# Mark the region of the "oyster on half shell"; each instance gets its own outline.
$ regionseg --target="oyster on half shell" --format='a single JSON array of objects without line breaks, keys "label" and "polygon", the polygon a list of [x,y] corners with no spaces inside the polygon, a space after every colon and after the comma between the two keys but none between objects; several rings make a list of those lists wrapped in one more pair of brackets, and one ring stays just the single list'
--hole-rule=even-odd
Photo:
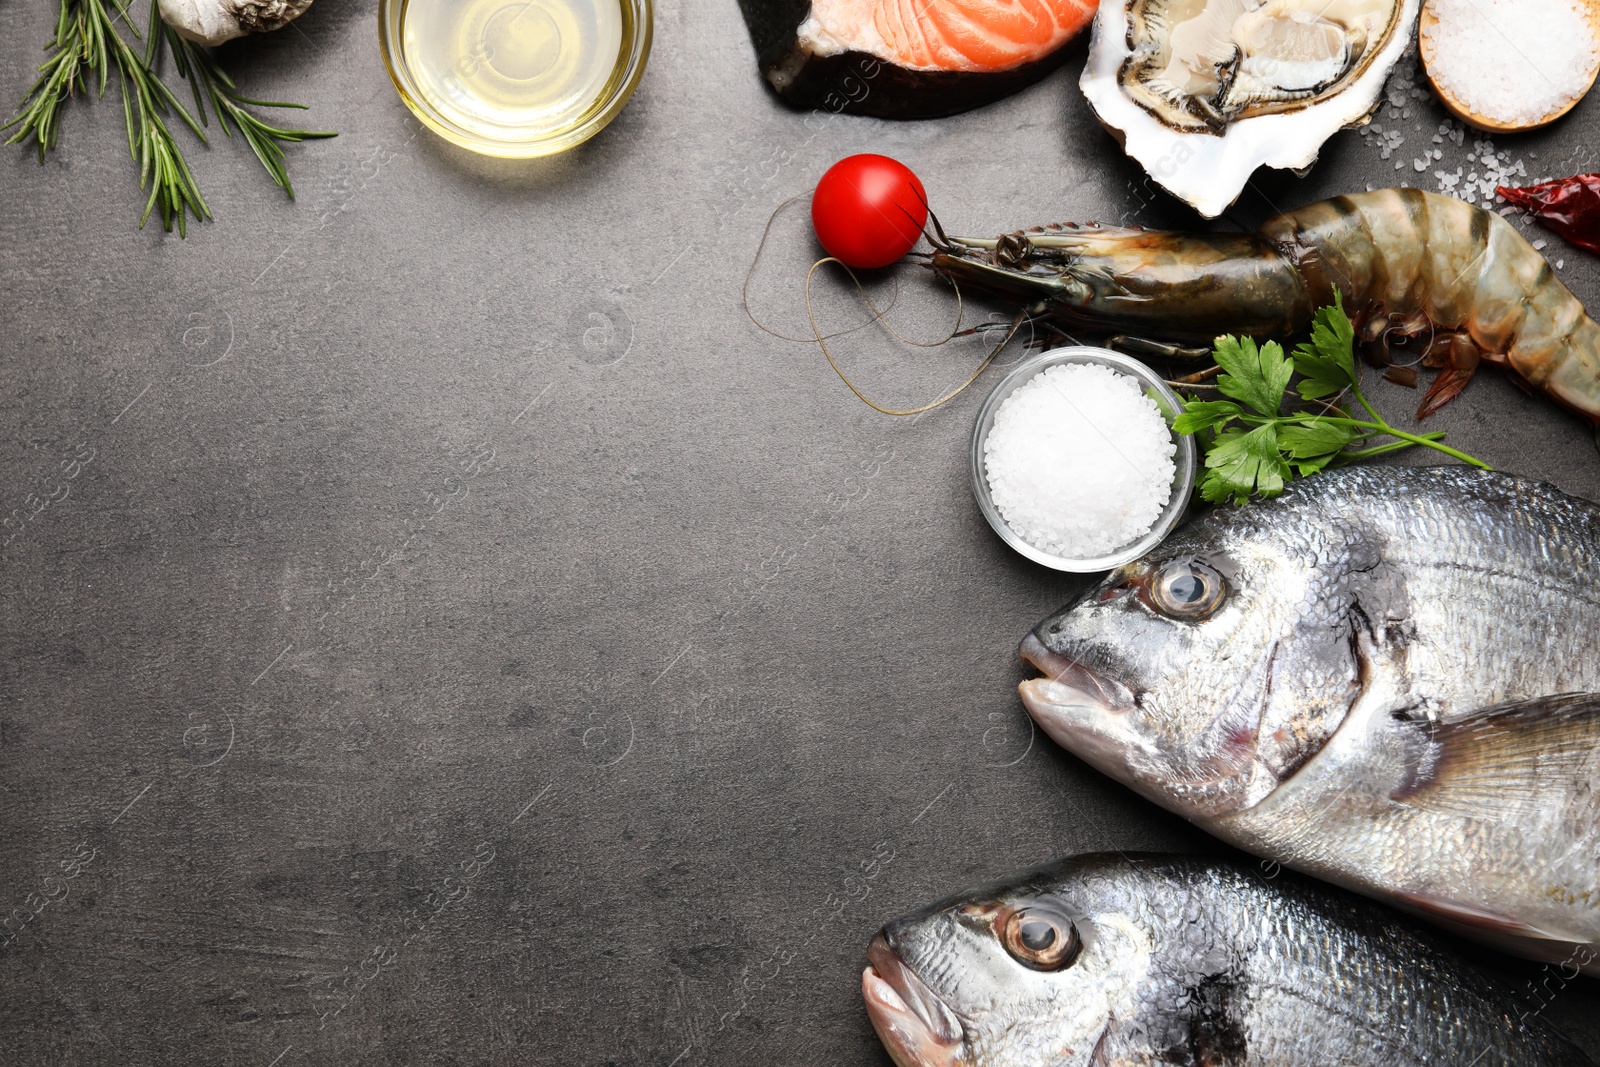
[{"label": "oyster on half shell", "polygon": [[1258,165],[1301,170],[1313,163],[1323,142],[1337,130],[1365,122],[1378,105],[1385,80],[1411,38],[1422,0],[1101,0],[1081,87],[1100,120],[1123,140],[1125,150],[1161,185],[1212,218],[1233,202]]}]

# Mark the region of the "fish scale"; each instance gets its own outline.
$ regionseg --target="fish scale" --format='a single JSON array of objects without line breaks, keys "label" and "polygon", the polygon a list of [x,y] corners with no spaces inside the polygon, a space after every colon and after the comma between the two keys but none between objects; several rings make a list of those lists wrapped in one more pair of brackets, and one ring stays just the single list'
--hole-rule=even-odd
[{"label": "fish scale", "polygon": [[[1463,1067],[1582,1067],[1591,1061],[1523,1005],[1515,991],[1493,981],[1389,910],[1288,874],[1271,879],[1216,859],[1117,854],[1076,857],[931,906],[885,926],[868,953],[874,965],[863,978],[870,1018],[899,1067],[1059,1067],[1118,1064],[1205,1064],[1250,1067],[1453,1065]],[[1042,912],[1066,918],[1080,948],[1060,966],[1039,969],[1013,956],[1004,936],[1007,915]],[[959,1035],[937,1036],[899,994],[915,989],[959,1019]]]},{"label": "fish scale", "polygon": [[[1045,732],[1092,764],[1240,848],[1405,907],[1453,930],[1520,954],[1600,974],[1600,752],[1600,602],[1593,577],[1600,569],[1600,508],[1540,483],[1466,468],[1355,467],[1298,482],[1277,499],[1209,512],[1036,629],[1023,650],[1048,676],[1022,684],[1023,698]],[[1165,615],[1150,588],[1163,567],[1203,567],[1226,592],[1217,608],[1201,619]],[[1110,692],[1131,693],[1127,707],[1106,700]]]}]

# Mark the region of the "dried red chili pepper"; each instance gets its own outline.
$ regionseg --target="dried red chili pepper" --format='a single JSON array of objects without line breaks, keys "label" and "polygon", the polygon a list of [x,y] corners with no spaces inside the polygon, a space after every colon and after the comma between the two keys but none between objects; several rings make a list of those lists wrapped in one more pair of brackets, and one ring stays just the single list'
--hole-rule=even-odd
[{"label": "dried red chili pepper", "polygon": [[1542,224],[1573,244],[1600,255],[1600,174],[1590,173],[1553,180],[1525,187],[1498,187],[1499,194],[1512,204],[1533,214]]}]

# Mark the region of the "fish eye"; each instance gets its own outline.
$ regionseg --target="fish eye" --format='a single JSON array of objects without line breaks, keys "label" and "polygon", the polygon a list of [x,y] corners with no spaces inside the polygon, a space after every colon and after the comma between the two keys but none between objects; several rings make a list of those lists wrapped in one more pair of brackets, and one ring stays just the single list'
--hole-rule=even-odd
[{"label": "fish eye", "polygon": [[1151,606],[1169,617],[1188,619],[1200,619],[1214,612],[1224,601],[1227,591],[1225,579],[1217,570],[1207,564],[1194,559],[1177,559],[1164,564],[1154,576],[1149,586]]},{"label": "fish eye", "polygon": [[1077,930],[1071,919],[1052,908],[1034,905],[1009,912],[1001,922],[1001,940],[1009,954],[1020,963],[1032,969],[1042,971],[1057,971],[1073,963],[1081,945]]}]

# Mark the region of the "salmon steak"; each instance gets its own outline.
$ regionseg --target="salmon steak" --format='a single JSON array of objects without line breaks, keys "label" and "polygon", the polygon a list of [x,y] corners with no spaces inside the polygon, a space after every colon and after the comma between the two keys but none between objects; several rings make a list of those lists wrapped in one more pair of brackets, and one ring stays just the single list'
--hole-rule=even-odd
[{"label": "salmon steak", "polygon": [[1004,97],[1041,78],[1065,59],[1068,45],[1092,22],[1098,0],[739,0],[766,80],[779,95],[796,106],[904,119],[936,117],[971,109]]}]

